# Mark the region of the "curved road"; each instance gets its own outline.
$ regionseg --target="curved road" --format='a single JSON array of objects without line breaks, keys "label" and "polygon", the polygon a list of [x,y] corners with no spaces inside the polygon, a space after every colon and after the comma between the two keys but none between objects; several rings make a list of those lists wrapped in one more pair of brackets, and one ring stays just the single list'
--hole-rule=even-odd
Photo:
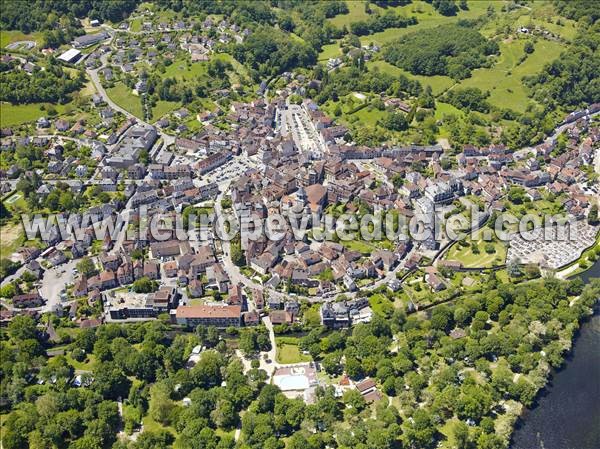
[{"label": "curved road", "polygon": [[[98,73],[99,71],[107,66],[108,53],[101,56],[101,66],[95,69],[86,69],[86,72],[89,76],[95,88],[98,93],[110,107],[120,112],[129,118],[134,118],[139,123],[148,127],[152,125],[123,108],[118,105],[109,97],[101,83]],[[167,134],[159,130],[157,130],[164,143],[163,148],[164,148],[174,143],[175,137]],[[115,37],[114,36],[111,36],[111,40]]]}]

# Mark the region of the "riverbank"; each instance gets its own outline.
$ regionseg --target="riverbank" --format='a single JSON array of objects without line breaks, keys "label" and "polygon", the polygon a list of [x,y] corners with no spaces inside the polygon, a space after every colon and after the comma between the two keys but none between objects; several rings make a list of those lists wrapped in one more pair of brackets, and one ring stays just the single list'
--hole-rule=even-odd
[{"label": "riverbank", "polygon": [[[524,413],[520,420],[520,424],[513,434],[511,449],[595,449],[600,448],[600,366],[600,307],[597,303],[594,315],[583,323],[574,342],[572,351],[566,359],[564,367],[554,374],[543,394],[539,399],[537,407]],[[600,261],[579,276],[587,283],[592,278],[600,277]]]}]

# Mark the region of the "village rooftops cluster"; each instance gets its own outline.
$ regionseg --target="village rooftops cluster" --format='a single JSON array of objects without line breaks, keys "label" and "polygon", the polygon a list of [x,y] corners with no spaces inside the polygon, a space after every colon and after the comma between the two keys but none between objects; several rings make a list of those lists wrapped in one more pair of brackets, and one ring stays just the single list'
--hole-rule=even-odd
[{"label": "village rooftops cluster", "polygon": [[[129,286],[143,277],[157,281],[162,287],[177,287],[171,297],[178,298],[184,288],[188,296],[200,298],[208,291],[229,292],[237,287],[222,259],[227,256],[212,232],[204,243],[179,241],[174,229],[163,231],[160,239],[135,225],[159,215],[163,221],[174,223],[187,207],[205,207],[210,212],[215,202],[230,201],[230,210],[239,221],[251,216],[265,219],[275,213],[289,218],[303,216],[310,219],[332,213],[361,214],[393,211],[407,220],[420,213],[449,212],[466,197],[476,197],[484,204],[479,223],[485,221],[492,211],[503,211],[503,198],[513,186],[520,186],[533,202],[546,192],[562,194],[565,213],[580,221],[588,215],[594,193],[586,184],[588,174],[581,168],[592,163],[600,132],[588,118],[600,108],[593,104],[585,112],[572,114],[565,121],[566,149],[556,156],[557,141],[550,139],[531,149],[515,151],[497,143],[481,148],[466,144],[453,162],[440,145],[418,145],[367,147],[348,142],[348,129],[328,116],[309,98],[295,105],[289,99],[312,82],[300,74],[287,74],[289,85],[274,96],[245,103],[233,101],[198,116],[204,126],[197,132],[168,136],[160,120],[154,127],[122,116],[107,106],[102,96],[92,99],[96,110],[113,132],[101,138],[81,120],[71,125],[67,120],[39,120],[40,133],[53,126],[58,136],[13,136],[11,130],[3,130],[2,149],[24,144],[42,148],[49,158],[48,166],[35,174],[42,178],[37,193],[44,199],[57,187],[49,175],[78,177],[65,182],[77,194],[96,185],[111,198],[106,204],[66,218],[82,224],[88,215],[95,217],[85,227],[83,240],[62,239],[58,229],[52,229],[46,241],[50,251],[43,256],[53,267],[101,251],[95,262],[102,271],[88,278],[79,275],[74,280],[77,296]],[[318,241],[309,235],[299,238],[289,228],[277,242],[264,238],[242,242],[242,259],[248,276],[261,277],[265,290],[319,297],[326,302],[339,292],[354,292],[363,286],[383,282],[394,291],[400,288],[395,272],[416,270],[423,255],[433,256],[445,241],[436,240],[377,243]],[[370,320],[369,304],[339,303],[323,305],[320,317],[326,326],[341,327]],[[145,297],[141,304],[111,301],[112,319],[128,319],[136,308],[152,317],[161,311],[153,297]],[[105,237],[99,248],[93,237],[93,222],[119,217],[125,220],[116,238]],[[90,144],[95,165],[88,165],[71,156],[64,157],[62,135],[75,139],[78,145]],[[167,301],[176,323],[187,325],[198,320],[219,321],[217,317],[196,308],[197,317],[177,316],[177,299]],[[182,36],[179,43],[192,53],[202,53],[209,42],[191,32]],[[277,324],[294,324],[299,313],[292,308],[271,309],[271,320]],[[116,48],[139,48],[142,40],[152,39],[152,35],[120,37]],[[433,292],[446,288],[443,276],[433,271],[425,278]],[[240,308],[231,324],[256,323],[259,318]],[[12,178],[34,176],[11,168],[0,175]],[[186,107],[171,113],[176,120],[186,120],[191,114]],[[213,125],[216,116],[228,123],[227,127]],[[14,184],[2,182],[2,190],[10,191]],[[107,50],[101,45],[96,51],[100,59]],[[132,252],[142,252],[143,258],[130,259]],[[389,98],[390,103],[402,109],[402,102]],[[243,301],[223,307],[243,307]],[[110,50],[113,61],[120,56]]]}]

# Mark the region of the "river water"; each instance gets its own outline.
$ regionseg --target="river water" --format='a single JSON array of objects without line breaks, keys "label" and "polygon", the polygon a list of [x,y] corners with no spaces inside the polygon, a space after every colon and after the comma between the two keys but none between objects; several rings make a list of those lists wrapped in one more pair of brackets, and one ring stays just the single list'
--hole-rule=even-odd
[{"label": "river water", "polygon": [[[600,449],[600,305],[597,304],[596,312],[592,318],[583,323],[573,349],[563,368],[554,375],[544,395],[539,399],[537,407],[524,413],[520,427],[514,433],[511,449]],[[585,283],[592,277],[600,277],[600,260],[592,268],[581,275]]]}]

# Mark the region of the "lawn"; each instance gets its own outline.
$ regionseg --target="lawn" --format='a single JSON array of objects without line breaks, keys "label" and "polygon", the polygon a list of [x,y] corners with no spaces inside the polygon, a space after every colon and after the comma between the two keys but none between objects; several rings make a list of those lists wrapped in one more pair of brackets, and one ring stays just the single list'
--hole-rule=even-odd
[{"label": "lawn", "polygon": [[526,39],[518,39],[500,43],[500,54],[496,63],[493,67],[474,70],[471,77],[461,81],[457,86],[464,87],[475,87],[490,92],[489,102],[500,108],[508,108],[520,112],[524,112],[529,104],[532,103],[522,82],[524,76],[538,73],[545,64],[557,58],[564,49],[562,44],[554,41],[540,40],[535,43],[535,51],[526,58],[524,62],[518,65],[519,59],[524,53],[523,49]]},{"label": "lawn", "polygon": [[435,117],[438,121],[442,119],[444,115],[448,115],[453,114],[459,117],[464,117],[464,112],[450,104],[441,102],[436,102]]},{"label": "lawn", "polygon": [[345,241],[343,240],[339,242],[349,250],[350,250],[359,252],[364,255],[370,255],[376,248],[372,245],[364,241],[358,240],[353,240]]},{"label": "lawn", "polygon": [[555,11],[551,2],[544,1],[542,2],[531,2],[527,8],[517,8],[508,13],[504,13],[496,17],[496,19],[486,24],[481,30],[482,34],[488,36],[492,36],[507,26],[513,29],[519,27],[526,27],[530,28],[536,26],[549,31],[559,36],[568,41],[572,41],[576,37],[577,31],[577,25],[575,21],[555,15]]},{"label": "lawn", "polygon": [[439,75],[432,76],[414,75],[383,60],[377,60],[367,63],[367,67],[371,68],[377,67],[382,72],[390,74],[394,76],[404,75],[410,79],[418,80],[423,86],[430,86],[434,95],[439,95],[455,83],[453,79],[447,76]]},{"label": "lawn", "polygon": [[189,131],[196,132],[201,130],[203,126],[196,118],[195,115],[192,118],[185,122],[185,124],[187,127]]},{"label": "lawn", "polygon": [[[515,40],[500,42],[500,53],[495,64],[490,68],[483,68],[474,70],[471,77],[456,83],[452,78],[445,76],[430,76],[414,75],[388,63],[380,59],[367,63],[370,68],[376,67],[383,72],[397,76],[404,75],[411,79],[417,80],[424,86],[429,85],[436,96],[443,94],[446,90],[458,87],[475,87],[490,93],[488,100],[491,104],[500,108],[508,108],[523,113],[532,102],[522,81],[523,76],[538,73],[546,62],[556,59],[564,49],[564,45],[558,42],[545,40],[538,40],[535,44],[535,51],[519,64],[519,59],[524,53],[523,49],[526,39],[513,39]],[[436,116],[441,116],[440,114],[447,111],[436,112]]]},{"label": "lawn", "polygon": [[157,432],[165,430],[169,432],[175,436],[177,435],[175,428],[171,426],[166,426],[162,424],[157,422],[149,415],[143,417],[142,424],[144,432]]},{"label": "lawn", "polygon": [[161,75],[164,78],[174,78],[182,80],[190,80],[206,74],[207,70],[207,62],[200,62],[192,63],[188,59],[175,59],[172,64],[166,67],[165,73]]},{"label": "lawn", "polygon": [[[187,56],[177,58],[172,64],[167,67],[164,73],[157,73],[163,78],[173,78],[184,81],[194,80],[200,77],[207,76],[207,72],[208,62],[198,62],[192,63]],[[248,73],[245,67],[236,60],[230,54],[224,53],[210,55],[211,60],[219,60],[230,63],[233,69],[228,72],[231,84],[241,84],[242,78],[247,78]]]},{"label": "lawn", "polygon": [[536,201],[526,201],[521,204],[517,205],[509,201],[504,202],[507,206],[507,212],[513,215],[519,219],[528,214],[542,218],[546,215],[564,215],[564,209],[563,204],[566,198],[562,195],[555,198],[548,196]]},{"label": "lawn", "polygon": [[210,57],[214,60],[219,60],[230,63],[234,71],[230,71],[229,74],[230,81],[233,85],[241,83],[241,78],[248,78],[248,72],[245,66],[238,61],[231,55],[227,53],[221,53],[217,54],[214,54]]},{"label": "lawn", "polygon": [[156,102],[156,106],[152,108],[152,121],[155,121],[159,119],[163,116],[180,107],[181,104],[179,102],[165,101],[160,100]]},{"label": "lawn", "polygon": [[92,371],[95,360],[95,356],[92,354],[88,354],[87,358],[83,362],[79,362],[73,359],[70,354],[66,354],[65,356],[69,364],[73,366],[75,370],[88,371]]},{"label": "lawn", "polygon": [[331,58],[335,58],[341,56],[341,53],[338,40],[331,44],[323,45],[322,49],[318,56],[318,61],[327,61]]},{"label": "lawn", "polygon": [[536,8],[539,12],[539,9],[543,4],[537,4],[531,16],[524,15],[520,16],[516,22],[516,26],[528,26],[532,23],[551,32],[560,36],[564,39],[571,41],[576,37],[577,31],[577,26],[575,21],[567,19],[563,17],[553,16],[549,16],[546,18],[540,18],[536,17]]},{"label": "lawn", "polygon": [[[476,232],[473,238],[469,237],[466,238],[467,246],[463,246],[458,243],[454,244],[447,252],[445,259],[458,261],[462,263],[465,268],[489,268],[495,265],[499,265],[505,263],[507,250],[506,245],[502,242],[493,240],[489,242],[483,240],[482,232],[486,230],[493,233],[490,229],[484,228]],[[492,244],[494,248],[494,253],[486,253],[485,248],[487,244]],[[479,253],[474,253],[471,247],[472,243],[476,243]]]},{"label": "lawn", "polygon": [[[525,54],[523,48],[527,38],[501,41],[500,46],[500,54],[492,67],[474,70],[471,77],[464,80],[457,84],[448,76],[428,76],[413,75],[382,60],[371,61],[368,65],[394,75],[405,75],[431,87],[434,95],[439,95],[453,86],[474,87],[490,92],[489,102],[500,108],[509,108],[523,113],[531,102],[522,81],[523,76],[539,72],[543,65],[559,56],[565,47],[563,43],[540,39],[535,42],[535,51],[526,58],[524,62],[519,63],[521,56]],[[442,24],[455,22],[458,18],[475,18],[485,13],[489,4],[498,9],[502,3],[481,1],[482,2],[469,2],[469,11],[460,11],[457,16],[445,17],[432,10],[432,6],[420,2],[396,8],[408,15],[415,15],[419,21],[417,25],[403,29],[391,29],[360,38],[363,44],[374,42],[382,45],[410,31],[434,27]],[[515,12],[510,24],[512,28],[516,19],[521,26],[531,23],[539,24],[567,38],[572,38],[575,32],[573,24],[565,19],[556,24],[556,18],[540,5],[532,11],[524,9]],[[483,33],[490,36],[497,32],[503,19],[499,18],[484,28]]]},{"label": "lawn", "polygon": [[383,111],[376,108],[368,106],[352,114],[349,116],[357,117],[360,124],[364,126],[368,126],[375,127],[378,121],[388,116],[388,112],[384,110]]},{"label": "lawn", "polygon": [[28,207],[27,202],[22,193],[18,192],[12,195],[5,200],[5,205],[10,209],[11,213],[28,212]]},{"label": "lawn", "polygon": [[138,17],[134,19],[133,19],[130,24],[130,31],[134,32],[138,32],[141,31],[142,27],[143,19],[144,18]]},{"label": "lawn", "polygon": [[306,309],[303,313],[302,319],[304,324],[311,326],[316,326],[320,325],[321,320],[320,319],[320,315],[319,310],[320,308],[318,304],[313,304],[310,308]]},{"label": "lawn", "polygon": [[135,96],[129,88],[124,84],[119,82],[113,87],[105,90],[109,96],[116,104],[139,118],[143,118],[143,112],[141,100],[138,96]]},{"label": "lawn", "polygon": [[373,294],[369,299],[369,304],[372,310],[377,314],[381,316],[388,316],[392,314],[394,309],[394,305],[392,301],[391,301],[385,296],[381,294]]},{"label": "lawn", "polygon": [[276,357],[278,363],[287,364],[303,363],[311,361],[310,356],[302,354],[298,346],[289,344],[284,344],[280,346],[278,345]]}]

